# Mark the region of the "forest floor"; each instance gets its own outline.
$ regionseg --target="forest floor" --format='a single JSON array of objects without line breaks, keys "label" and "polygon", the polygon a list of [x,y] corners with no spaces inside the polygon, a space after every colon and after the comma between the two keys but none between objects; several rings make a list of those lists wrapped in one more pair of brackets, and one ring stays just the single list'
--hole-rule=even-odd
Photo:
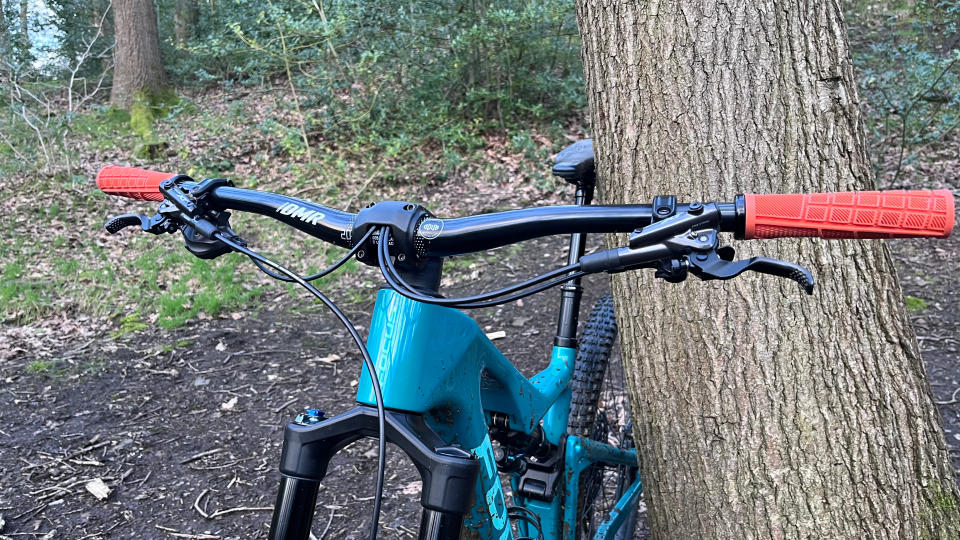
[{"label": "forest floor", "polygon": [[[361,361],[348,337],[320,307],[295,290],[256,277],[234,282],[233,272],[254,275],[252,265],[217,261],[222,272],[204,273],[190,259],[165,258],[179,243],[172,237],[108,237],[98,229],[105,217],[127,210],[125,203],[96,196],[89,182],[49,188],[42,198],[24,187],[29,178],[0,180],[9,211],[30,217],[15,224],[36,233],[33,243],[0,244],[25,271],[3,270],[15,289],[7,299],[0,340],[0,538],[264,538],[279,476],[276,468],[284,424],[305,407],[317,407],[331,416],[352,407]],[[567,187],[544,179],[545,157],[567,142],[539,142],[535,152],[512,150],[496,139],[476,158],[492,167],[459,166],[442,174],[401,182],[380,182],[375,164],[346,167],[340,184],[284,181],[292,169],[278,166],[270,145],[223,144],[233,135],[229,131],[215,144],[195,138],[190,153],[176,152],[150,167],[175,171],[203,152],[232,160],[231,179],[258,178],[257,187],[354,207],[366,201],[392,198],[426,202],[438,215],[447,216],[567,201]],[[893,241],[892,248],[935,397],[939,402],[956,468],[960,470],[960,289],[960,234],[945,241]],[[376,459],[373,443],[360,441],[337,456],[320,491],[313,533],[319,538],[362,538],[368,527]],[[506,306],[471,313],[487,332],[504,331],[507,336],[494,342],[528,375],[543,367],[549,358],[558,294],[549,292]],[[477,291],[521,279],[563,263],[564,239],[543,240],[448,262],[444,287],[453,292]],[[419,520],[419,482],[411,463],[397,452],[390,450],[381,528],[383,538],[414,538]],[[361,330],[366,329],[379,278],[372,269],[355,266],[320,287],[342,304]],[[957,173],[958,141],[906,176],[896,187],[960,189]],[[307,242],[285,240],[282,230],[264,225],[247,238],[300,268],[323,265]],[[123,159],[123,148],[91,149],[81,176],[92,176],[101,164]],[[584,310],[609,289],[603,275],[588,278]],[[214,306],[199,305],[204,294],[229,291],[233,299]],[[230,105],[225,97],[202,102],[205,112]],[[174,149],[192,136],[168,134]],[[141,296],[125,296],[124,288],[136,288]],[[102,500],[92,493],[105,487],[108,494]],[[45,227],[29,223],[43,215]],[[48,275],[57,286],[42,283]]]}]

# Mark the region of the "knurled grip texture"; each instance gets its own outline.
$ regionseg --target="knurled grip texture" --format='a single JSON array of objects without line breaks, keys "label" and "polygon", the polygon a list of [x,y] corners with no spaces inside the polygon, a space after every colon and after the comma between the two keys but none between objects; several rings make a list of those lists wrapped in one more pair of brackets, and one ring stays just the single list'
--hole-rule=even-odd
[{"label": "knurled grip texture", "polygon": [[131,198],[139,200],[162,201],[163,197],[159,190],[159,185],[165,180],[174,176],[173,174],[130,167],[112,166],[107,166],[98,173],[96,180],[97,187],[106,194]]},{"label": "knurled grip texture", "polygon": [[856,238],[949,237],[954,225],[954,196],[949,190],[915,191],[876,191],[797,194],[745,194],[744,238],[815,237],[830,239]]}]

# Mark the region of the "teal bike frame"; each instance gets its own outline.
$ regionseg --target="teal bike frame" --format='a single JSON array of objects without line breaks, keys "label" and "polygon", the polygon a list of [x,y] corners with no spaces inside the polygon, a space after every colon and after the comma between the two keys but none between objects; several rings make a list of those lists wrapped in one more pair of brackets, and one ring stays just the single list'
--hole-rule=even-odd
[{"label": "teal bike frame", "polygon": [[[563,449],[562,477],[551,499],[514,498],[514,502],[538,515],[544,540],[572,540],[575,532],[579,481],[582,472],[594,463],[637,467],[637,453],[566,433],[576,348],[554,346],[548,367],[529,379],[523,376],[492,343],[474,320],[456,309],[417,302],[386,288],[378,292],[367,345],[382,387],[384,408],[422,414],[429,426],[446,442],[470,450],[481,463],[471,512],[464,522],[464,529],[473,529],[484,539],[508,540],[514,538],[507,515],[507,509],[488,429],[493,415],[506,416],[510,429],[530,434],[541,424],[547,440]],[[638,475],[600,526],[596,539],[612,539],[641,495],[641,482]],[[370,377],[365,367],[358,386],[357,402],[371,406],[376,403]],[[520,524],[521,536],[535,533],[524,524]],[[516,494],[517,478],[511,483]]]}]

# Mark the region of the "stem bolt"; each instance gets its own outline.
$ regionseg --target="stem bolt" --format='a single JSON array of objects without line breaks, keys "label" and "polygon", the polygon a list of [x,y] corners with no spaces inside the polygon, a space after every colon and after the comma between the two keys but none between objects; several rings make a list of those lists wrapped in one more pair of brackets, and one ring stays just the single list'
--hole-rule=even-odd
[{"label": "stem bolt", "polygon": [[300,425],[310,425],[318,423],[325,419],[325,413],[321,410],[313,408],[305,409],[305,412],[298,414],[293,423]]}]

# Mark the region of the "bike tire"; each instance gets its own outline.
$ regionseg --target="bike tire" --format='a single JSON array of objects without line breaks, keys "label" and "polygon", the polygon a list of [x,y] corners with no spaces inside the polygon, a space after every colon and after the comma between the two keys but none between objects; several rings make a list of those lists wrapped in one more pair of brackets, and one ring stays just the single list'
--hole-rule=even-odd
[{"label": "bike tire", "polygon": [[[632,430],[622,363],[618,360],[610,361],[618,332],[612,297],[608,294],[600,298],[595,304],[584,326],[576,358],[572,386],[571,407],[568,422],[568,433],[627,448],[633,448]],[[634,478],[625,467],[608,467],[596,464],[581,473],[579,490],[575,538],[585,540],[593,538],[597,527]],[[627,520],[617,533],[616,539],[633,539],[637,523],[635,507]]]}]

